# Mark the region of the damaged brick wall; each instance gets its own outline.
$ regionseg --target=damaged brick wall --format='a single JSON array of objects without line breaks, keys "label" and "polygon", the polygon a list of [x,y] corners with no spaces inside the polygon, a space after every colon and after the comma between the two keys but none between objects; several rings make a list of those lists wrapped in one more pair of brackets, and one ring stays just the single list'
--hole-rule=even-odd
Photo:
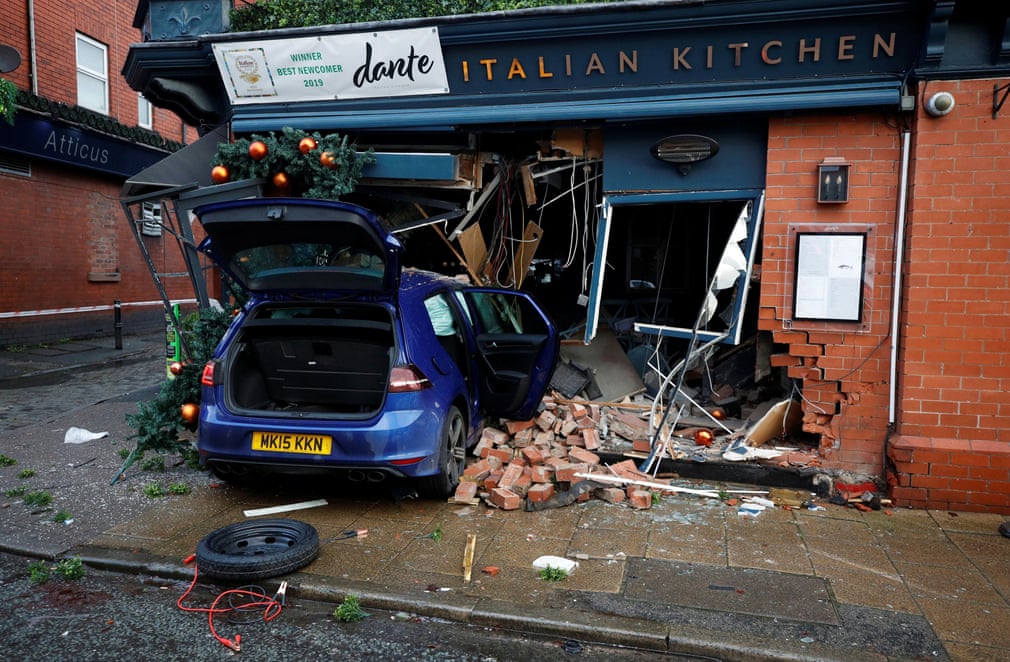
[{"label": "damaged brick wall", "polygon": [[[769,125],[767,196],[763,236],[759,328],[771,332],[779,351],[772,356],[772,366],[783,367],[799,388],[803,401],[803,431],[819,435],[822,466],[829,470],[844,470],[877,477],[883,476],[884,448],[888,427],[888,370],[894,228],[899,182],[901,136],[893,121],[874,113],[846,115],[772,118]],[[809,232],[867,232],[867,258],[865,268],[861,322],[828,322],[792,319],[796,233]],[[817,167],[826,157],[841,157],[851,164],[848,202],[843,204],[817,204]]]},{"label": "damaged brick wall", "polygon": [[907,248],[907,283],[902,303],[903,326],[900,341],[899,409],[895,436],[889,441],[892,492],[897,502],[921,507],[1010,513],[1010,200],[1010,103],[993,115],[993,86],[1007,81],[986,79],[974,81],[934,81],[919,97],[924,100],[939,90],[951,92],[956,102],[952,113],[936,119],[919,110],[914,137],[915,162]]}]

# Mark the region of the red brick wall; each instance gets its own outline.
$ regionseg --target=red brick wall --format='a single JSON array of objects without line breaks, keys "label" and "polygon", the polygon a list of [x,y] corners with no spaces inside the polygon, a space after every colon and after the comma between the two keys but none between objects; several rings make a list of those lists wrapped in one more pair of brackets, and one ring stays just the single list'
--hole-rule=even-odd
[{"label": "red brick wall", "polygon": [[[893,248],[899,181],[901,137],[893,118],[877,113],[772,118],[769,129],[767,191],[763,236],[759,328],[770,331],[779,347],[772,364],[786,368],[802,392],[804,415],[803,430],[819,435],[824,467],[882,476],[885,439],[887,434],[889,331],[892,304]],[[825,322],[792,319],[796,231],[855,231],[868,233],[864,290],[862,322]],[[850,165],[849,201],[844,204],[817,204],[817,165],[827,157],[843,157]]]},{"label": "red brick wall", "polygon": [[[140,322],[132,322],[142,310],[150,323],[162,325],[163,314],[158,306],[128,308],[132,304],[159,300],[159,294],[118,201],[123,180],[98,173],[40,160],[30,160],[31,176],[0,173],[0,225],[7,240],[0,242],[0,344],[46,342],[72,336],[112,332],[112,311],[38,315],[31,312],[109,306],[117,299],[124,303],[125,333],[147,330]],[[138,96],[120,75],[130,44],[140,41],[140,32],[131,26],[137,0],[81,0],[71,3],[54,0],[35,0],[36,86],[40,97],[76,106],[75,34],[79,32],[108,46],[109,116],[128,126],[137,126]],[[27,92],[32,89],[27,3],[14,3],[0,22],[0,42],[16,47],[22,55],[21,67],[3,76]],[[186,272],[175,242],[169,235],[144,239],[160,273]],[[191,143],[198,134],[168,111],[154,108],[154,129],[167,139]],[[193,298],[187,278],[165,278],[170,298]],[[119,282],[95,282],[88,273],[119,272]]]},{"label": "red brick wall", "polygon": [[936,119],[919,110],[916,126],[914,184],[908,235],[907,285],[902,303],[900,411],[889,454],[894,464],[893,493],[898,500],[917,506],[1010,513],[1010,279],[1010,106],[993,119],[993,83],[1003,80],[931,82],[921,96],[923,101],[939,90],[951,91],[957,101],[952,113]]}]

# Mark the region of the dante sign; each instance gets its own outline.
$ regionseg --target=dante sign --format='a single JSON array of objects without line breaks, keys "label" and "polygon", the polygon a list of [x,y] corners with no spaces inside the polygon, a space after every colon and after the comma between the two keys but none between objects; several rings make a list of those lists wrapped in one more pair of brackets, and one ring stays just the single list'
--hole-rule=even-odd
[{"label": "dante sign", "polygon": [[382,32],[336,35],[250,42],[233,42],[213,44],[214,53],[232,104],[244,104],[400,96],[430,94],[447,94],[449,90],[437,27]]}]

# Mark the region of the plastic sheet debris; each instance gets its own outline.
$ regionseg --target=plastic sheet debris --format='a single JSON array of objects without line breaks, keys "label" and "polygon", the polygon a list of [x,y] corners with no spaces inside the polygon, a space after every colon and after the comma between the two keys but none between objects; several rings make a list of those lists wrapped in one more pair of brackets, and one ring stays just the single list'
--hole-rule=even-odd
[{"label": "plastic sheet debris", "polygon": [[533,561],[533,567],[538,570],[545,569],[549,567],[562,570],[570,575],[578,566],[578,562],[567,558],[549,555],[539,557]]},{"label": "plastic sheet debris", "polygon": [[76,427],[70,427],[65,431],[64,443],[69,444],[81,444],[106,437],[110,434],[106,431],[100,432],[92,432],[82,428]]}]

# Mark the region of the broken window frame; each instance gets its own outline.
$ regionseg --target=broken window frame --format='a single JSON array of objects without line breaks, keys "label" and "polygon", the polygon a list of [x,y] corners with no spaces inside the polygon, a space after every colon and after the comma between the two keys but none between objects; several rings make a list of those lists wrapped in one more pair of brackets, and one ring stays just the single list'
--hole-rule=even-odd
[{"label": "broken window frame", "polygon": [[732,319],[726,331],[717,332],[681,327],[636,323],[635,330],[642,333],[707,342],[713,341],[735,345],[739,344],[748,291],[758,246],[758,240],[763,214],[765,194],[764,189],[743,189],[732,191],[698,191],[690,192],[605,195],[601,202],[596,236],[597,240],[593,264],[593,271],[588,298],[584,343],[588,344],[595,338],[598,328],[611,227],[615,208],[634,204],[696,202],[721,202],[736,201],[750,205],[750,214],[747,223],[747,236],[744,242],[743,252],[746,262],[746,271],[740,274],[738,292],[734,299]]}]

